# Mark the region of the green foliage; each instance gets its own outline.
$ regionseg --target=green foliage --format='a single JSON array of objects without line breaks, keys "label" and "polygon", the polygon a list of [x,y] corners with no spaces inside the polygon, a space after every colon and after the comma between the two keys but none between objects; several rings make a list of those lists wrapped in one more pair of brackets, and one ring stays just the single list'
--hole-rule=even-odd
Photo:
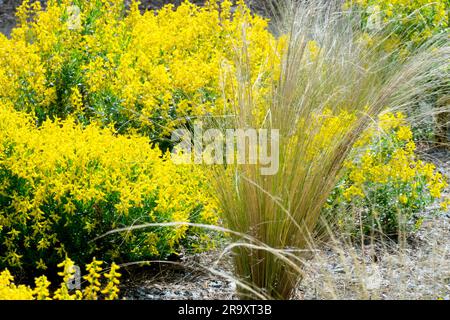
[{"label": "green foliage", "polygon": [[339,226],[353,233],[361,231],[365,234],[381,233],[388,236],[397,236],[401,232],[405,233],[413,231],[420,227],[422,220],[416,215],[429,205],[442,197],[441,193],[447,185],[446,179],[438,172],[433,164],[419,160],[415,154],[416,147],[413,141],[412,131],[401,113],[396,114],[386,113],[381,117],[378,130],[369,130],[356,145],[350,157],[344,167],[344,175],[332,193],[325,207],[325,214],[329,217],[333,217]]},{"label": "green foliage", "polygon": [[381,29],[381,23],[386,25],[383,29],[384,35],[389,35],[389,39],[385,44],[385,48],[389,50],[411,51],[415,49],[433,36],[440,33],[445,34],[449,32],[449,14],[450,2],[447,0],[354,0],[347,2],[346,6],[356,8],[362,10],[362,20],[363,28],[374,29],[378,28]]},{"label": "green foliage", "polygon": [[[0,268],[7,267],[11,270],[21,269],[27,272],[54,266],[68,255],[78,264],[83,264],[95,257],[108,261],[132,261],[167,257],[185,250],[202,250],[214,244],[213,237],[204,229],[194,229],[182,224],[186,222],[203,223],[216,223],[215,201],[208,191],[207,178],[197,167],[175,165],[158,149],[151,146],[148,139],[135,135],[117,135],[113,130],[101,128],[94,124],[84,127],[74,123],[73,119],[62,121],[46,121],[37,128],[32,117],[4,105],[0,106]],[[180,224],[170,227],[156,227],[118,233],[97,240],[93,239],[113,229],[131,226],[137,223],[158,223],[175,222]]]}]

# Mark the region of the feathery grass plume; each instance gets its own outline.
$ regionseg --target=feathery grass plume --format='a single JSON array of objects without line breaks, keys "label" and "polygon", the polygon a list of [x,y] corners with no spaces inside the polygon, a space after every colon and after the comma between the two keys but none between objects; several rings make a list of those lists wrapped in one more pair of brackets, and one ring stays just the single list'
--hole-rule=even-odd
[{"label": "feathery grass plume", "polygon": [[[281,39],[287,39],[286,49],[281,60],[281,72],[268,94],[266,108],[263,112],[255,112],[255,89],[260,83],[249,80],[259,78],[249,74],[249,59],[245,44],[236,50],[237,80],[233,96],[226,97],[234,111],[234,117],[213,124],[221,128],[245,129],[249,128],[279,130],[279,169],[274,175],[261,175],[262,164],[229,164],[225,166],[214,166],[216,188],[226,228],[245,234],[265,246],[257,245],[232,234],[236,278],[262,294],[257,295],[245,288],[237,288],[242,298],[258,298],[262,296],[280,299],[290,298],[301,276],[302,259],[308,256],[306,249],[310,246],[324,203],[337,181],[344,161],[355,141],[384,108],[409,107],[429,89],[429,81],[448,64],[449,44],[444,41],[431,42],[400,60],[384,50],[382,40],[368,46],[354,18],[356,14],[342,10],[341,1],[283,1],[276,9],[277,17],[273,27]],[[246,26],[242,24],[242,33],[245,40]]]}]

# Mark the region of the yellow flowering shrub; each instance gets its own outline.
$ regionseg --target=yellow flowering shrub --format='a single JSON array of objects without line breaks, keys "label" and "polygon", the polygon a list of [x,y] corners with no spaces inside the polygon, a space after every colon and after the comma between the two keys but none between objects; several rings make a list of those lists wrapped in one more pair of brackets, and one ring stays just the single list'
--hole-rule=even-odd
[{"label": "yellow flowering shrub", "polygon": [[[341,177],[328,199],[324,209],[324,216],[347,231],[356,232],[362,227],[364,233],[380,231],[389,236],[396,236],[399,230],[411,231],[420,227],[422,220],[417,214],[435,202],[440,202],[442,210],[447,210],[450,204],[450,198],[443,198],[443,190],[448,186],[447,178],[442,175],[433,164],[418,159],[412,130],[403,113],[387,113],[381,115],[376,126],[369,129],[356,141],[350,154],[344,164]],[[356,114],[350,113],[343,107],[337,112],[332,112],[330,108],[325,107],[321,113],[312,115],[312,119],[299,121],[297,132],[289,141],[293,146],[297,145],[296,139],[304,139],[307,143],[306,153],[298,156],[306,163],[314,159],[320,159],[320,154],[329,149],[330,141],[340,141],[343,133],[351,129],[358,118]],[[312,130],[309,123],[314,123],[317,129]],[[299,152],[295,148],[291,147],[289,152]],[[321,232],[323,225],[317,231]]]},{"label": "yellow flowering shrub", "polygon": [[172,227],[149,228],[130,232],[117,233],[95,241],[93,239],[112,229],[150,222],[180,222],[217,223],[215,200],[208,191],[208,178],[201,168],[191,165],[177,165],[167,159],[169,154],[162,154],[158,148],[152,147],[148,138],[135,135],[118,135],[113,128],[100,128],[96,123],[82,127],[70,117],[64,120],[45,121],[38,127],[34,118],[28,114],[14,110],[12,106],[0,105],[0,267],[43,270],[70,255],[77,264],[84,264],[95,255],[105,261],[132,260],[142,260],[156,257],[161,258],[180,252],[181,248],[191,250],[194,241],[196,250],[213,244],[205,229],[191,228],[182,224]]},{"label": "yellow flowering shrub", "polygon": [[[120,267],[114,263],[111,264],[108,273],[99,266],[104,262],[93,259],[91,263],[87,265],[87,275],[84,277],[88,282],[83,290],[77,289],[72,292],[68,285],[73,278],[75,273],[74,264],[71,259],[67,258],[61,263],[57,265],[64,270],[57,274],[63,278],[60,287],[52,294],[50,290],[51,283],[46,276],[42,276],[35,278],[35,284],[34,288],[26,285],[15,285],[14,278],[7,268],[0,273],[0,300],[83,300],[96,300],[100,299],[113,300],[118,298],[120,279],[121,275],[118,271]],[[103,276],[99,272],[103,272]]]},{"label": "yellow flowering shrub", "polygon": [[[449,28],[450,0],[348,0],[345,6],[356,8],[361,15],[362,26],[366,31],[360,39],[370,46],[382,42],[381,48],[390,53],[391,57],[402,59],[411,52],[425,44],[430,40],[448,41]],[[419,121],[412,126],[415,138],[426,141],[448,142],[446,138],[450,130],[445,119],[448,114],[445,104],[445,97],[450,88],[447,75],[449,70],[443,70],[443,74],[435,77],[435,81],[430,88],[429,93],[421,99],[434,109],[437,117],[427,117],[426,121]],[[418,106],[409,112],[424,119],[424,112]],[[383,32],[379,32],[380,26]]]},{"label": "yellow flowering shrub", "polygon": [[13,276],[11,274],[8,270],[5,270],[0,273],[0,300],[33,300],[33,289],[24,285],[15,285]]},{"label": "yellow flowering shrub", "polygon": [[[329,198],[326,209],[329,213],[343,211],[343,215],[337,217],[339,223],[344,224],[346,219],[350,219],[352,225],[355,221],[362,227],[364,232],[380,231],[387,235],[397,235],[400,230],[410,230],[420,227],[421,221],[415,214],[434,202],[442,199],[442,192],[447,186],[446,178],[438,171],[434,165],[418,159],[415,153],[416,148],[411,129],[402,113],[385,113],[380,116],[378,127],[368,130],[355,145],[352,154],[345,164],[343,177]],[[442,207],[446,206],[447,200],[444,200]],[[349,209],[355,216],[348,215]]]},{"label": "yellow flowering shrub", "polygon": [[229,91],[236,81],[235,68],[236,50],[244,44],[243,23],[248,25],[245,36],[248,54],[251,62],[252,81],[255,85],[255,101],[262,106],[271,84],[270,80],[275,76],[282,46],[267,29],[267,20],[251,14],[243,1],[239,1],[239,8],[232,14],[231,1],[225,0],[219,4],[213,1],[202,7],[185,2],[175,9],[173,5],[167,5],[156,13],[150,11],[140,14],[137,2],[133,1],[130,9],[126,11],[122,0],[103,1],[64,0],[49,1],[45,10],[41,9],[38,2],[31,5],[26,0],[17,12],[19,24],[12,32],[12,40],[0,35],[0,84],[7,90],[0,92],[0,100],[12,102],[16,109],[34,112],[41,122],[48,117],[65,119],[69,114],[74,114],[77,120],[86,123],[97,121],[105,125],[113,124],[121,133],[133,128],[150,135],[154,139],[159,139],[192,116],[223,115],[227,110],[227,103],[223,99],[223,91]]},{"label": "yellow flowering shrub", "polygon": [[363,24],[370,28],[372,24],[379,22],[388,25],[389,39],[386,43],[386,49],[390,51],[395,50],[411,50],[423,43],[434,35],[440,33],[444,34],[449,32],[449,18],[448,18],[450,3],[448,0],[351,0],[346,3],[347,7],[352,6],[363,10]]}]

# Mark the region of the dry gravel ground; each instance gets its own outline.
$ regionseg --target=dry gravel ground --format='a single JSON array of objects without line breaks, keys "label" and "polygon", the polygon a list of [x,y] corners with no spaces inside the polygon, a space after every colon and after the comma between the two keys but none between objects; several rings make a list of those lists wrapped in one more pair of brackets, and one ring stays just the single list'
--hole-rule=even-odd
[{"label": "dry gravel ground", "polygon": [[[423,213],[425,219],[420,231],[406,240],[399,243],[386,241],[365,245],[347,243],[346,241],[333,239],[326,245],[321,246],[312,259],[307,262],[304,276],[295,293],[294,299],[443,299],[450,300],[450,212],[437,214],[433,207]],[[232,279],[208,272],[207,268],[213,267],[216,272],[232,275],[231,256],[225,256],[216,264],[221,251],[215,251],[188,257],[175,266],[171,264],[160,264],[146,271],[134,270],[122,288],[124,299],[238,299],[235,292],[236,284]],[[436,151],[425,154],[424,157],[436,163],[440,170],[450,176],[450,151]]]},{"label": "dry gravel ground", "polygon": [[162,263],[154,264],[144,269],[139,268],[130,270],[124,275],[127,280],[122,283],[122,295],[124,299],[139,300],[174,300],[183,299],[209,300],[213,299],[222,300],[238,299],[235,293],[236,285],[232,279],[210,273],[206,268],[212,267],[218,272],[226,274],[231,274],[232,268],[230,256],[225,257],[216,265],[218,257],[220,256],[220,251],[209,252],[185,257],[180,263],[172,264]]}]

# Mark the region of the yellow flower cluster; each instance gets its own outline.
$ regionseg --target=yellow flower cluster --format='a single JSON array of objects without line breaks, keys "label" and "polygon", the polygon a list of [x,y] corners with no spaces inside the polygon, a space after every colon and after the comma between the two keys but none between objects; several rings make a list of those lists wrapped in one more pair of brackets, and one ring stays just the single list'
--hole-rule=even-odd
[{"label": "yellow flower cluster", "polygon": [[346,7],[354,6],[362,9],[366,12],[365,17],[366,21],[371,19],[380,21],[380,23],[387,23],[391,32],[389,38],[385,45],[387,50],[391,51],[394,50],[409,50],[414,47],[421,44],[437,33],[446,33],[449,29],[449,20],[448,16],[449,12],[450,4],[448,0],[351,0],[346,3]]},{"label": "yellow flower cluster", "polygon": [[450,209],[450,196],[448,196],[447,199],[444,200],[441,204],[441,206],[442,210],[446,211]]},{"label": "yellow flower cluster", "polygon": [[110,271],[106,274],[104,276],[107,280],[107,284],[103,290],[100,292],[105,295],[107,300],[113,300],[118,298],[119,289],[118,286],[120,283],[119,277],[120,279],[121,274],[117,272],[119,268],[114,262],[111,266]]},{"label": "yellow flower cluster", "polygon": [[0,86],[2,89],[0,93],[0,101],[5,101],[13,103],[20,110],[31,111],[48,106],[51,101],[55,99],[55,93],[54,88],[46,86],[47,81],[45,77],[45,68],[42,63],[37,48],[22,41],[13,42],[0,33]]},{"label": "yellow flower cluster", "polygon": [[120,280],[121,274],[117,272],[120,267],[112,262],[109,272],[104,273],[104,278],[108,281],[103,290],[101,290],[101,276],[99,272],[103,271],[99,266],[103,263],[94,259],[87,267],[88,274],[84,278],[89,282],[83,290],[76,289],[71,294],[67,283],[73,279],[74,273],[74,262],[67,258],[57,266],[63,268],[63,271],[57,274],[62,277],[62,281],[60,287],[51,295],[49,288],[51,284],[45,276],[35,278],[35,288],[24,285],[15,285],[14,278],[8,270],[6,269],[0,273],[0,300],[83,300],[96,300],[102,298],[109,300],[113,300],[118,298]]},{"label": "yellow flower cluster", "polygon": [[112,229],[147,222],[189,222],[216,223],[216,200],[209,194],[206,173],[196,166],[174,164],[157,148],[151,146],[148,138],[135,135],[117,135],[112,128],[100,128],[96,123],[83,127],[75,123],[70,117],[65,120],[47,121],[37,127],[33,117],[25,113],[15,111],[11,106],[0,105],[0,265],[12,267],[38,267],[45,270],[47,264],[63,259],[67,255],[74,257],[77,262],[83,257],[101,254],[110,259],[121,257],[129,259],[141,259],[156,256],[164,256],[176,252],[181,241],[188,241],[192,235],[187,226],[182,224],[169,228],[156,228],[118,235],[104,241],[88,242],[92,239]]},{"label": "yellow flower cluster", "polygon": [[448,185],[446,179],[436,168],[433,164],[422,161],[415,154],[416,147],[412,137],[412,132],[402,113],[385,113],[380,116],[378,127],[369,129],[356,144],[352,155],[345,164],[345,176],[338,186],[333,195],[335,201],[367,207],[367,216],[369,220],[376,217],[388,233],[394,233],[398,230],[399,218],[399,213],[405,217],[408,222],[412,219],[414,214],[436,200],[441,200],[443,191]]},{"label": "yellow flower cluster", "polygon": [[13,276],[11,274],[8,270],[5,270],[0,273],[0,300],[29,300],[33,299],[33,290],[25,285],[15,285]]},{"label": "yellow flower cluster", "polygon": [[343,109],[336,114],[330,108],[325,108],[321,114],[313,115],[313,121],[308,121],[319,125],[316,130],[312,131],[310,128],[316,129],[316,125],[307,127],[310,130],[306,130],[306,135],[310,141],[308,142],[307,154],[309,159],[314,159],[319,154],[330,147],[330,141],[339,141],[343,138],[343,134],[346,134],[353,124],[355,123],[356,115]]},{"label": "yellow flower cluster", "polygon": [[[421,160],[417,160],[414,152],[416,148],[410,126],[405,122],[405,116],[401,113],[386,113],[380,116],[379,129],[382,129],[382,135],[390,135],[388,140],[378,140],[379,145],[374,148],[367,148],[366,141],[373,140],[377,133],[373,130],[368,131],[357,145],[365,149],[358,157],[357,161],[351,161],[346,163],[346,168],[350,170],[349,177],[353,183],[351,190],[344,191],[344,195],[349,201],[353,192],[362,195],[362,186],[367,181],[381,184],[385,184],[389,181],[396,180],[399,184],[406,183],[412,183],[411,195],[413,199],[419,196],[415,187],[419,188],[418,184],[413,182],[418,178],[423,178],[431,197],[438,199],[441,197],[441,191],[448,185],[441,173],[437,172],[434,165]],[[403,194],[399,194],[402,203],[406,203],[409,199]]]},{"label": "yellow flower cluster", "polygon": [[88,283],[88,287],[87,287],[85,292],[87,299],[92,300],[97,300],[98,296],[98,292],[100,292],[100,285],[101,287],[100,278],[101,276],[99,272],[102,270],[100,266],[101,266],[102,262],[98,261],[94,258],[94,260],[89,264],[87,266],[88,275],[87,275],[83,277]]},{"label": "yellow flower cluster", "polygon": [[[438,171],[434,165],[418,159],[415,153],[416,146],[413,140],[413,134],[404,114],[386,112],[379,116],[378,126],[369,129],[355,142],[354,147],[344,165],[342,178],[338,183],[327,202],[324,211],[343,225],[353,227],[355,222],[362,223],[367,232],[372,231],[374,223],[388,234],[396,233],[401,223],[399,215],[409,224],[419,227],[422,220],[418,219],[414,224],[414,215],[435,201],[440,201],[444,210],[448,207],[449,201],[442,198],[442,192],[448,185],[446,178]],[[312,120],[301,119],[298,125],[298,134],[288,141],[293,145],[289,149],[302,155],[302,161],[311,165],[320,165],[320,156],[328,151],[330,147],[330,141],[342,141],[344,134],[357,122],[357,115],[347,112],[344,107],[338,111],[333,111],[327,107],[319,114],[314,114]],[[356,219],[349,212],[349,206],[364,214]],[[297,139],[304,139],[302,145],[305,149],[299,152]],[[315,123],[312,130],[309,123]]]},{"label": "yellow flower cluster", "polygon": [[[238,8],[232,14],[231,1],[211,1],[202,8],[186,1],[174,10],[173,5],[168,5],[156,13],[150,11],[140,14],[137,1],[133,1],[126,15],[123,0],[101,1],[74,0],[50,1],[43,12],[36,2],[31,5],[26,0],[18,12],[19,26],[13,30],[12,39],[0,38],[0,85],[7,90],[0,93],[0,100],[12,101],[17,109],[35,112],[41,121],[49,116],[63,118],[72,113],[81,114],[78,119],[83,121],[96,120],[105,124],[113,123],[123,131],[128,128],[137,128],[157,138],[184,122],[187,116],[202,116],[208,114],[223,115],[227,110],[227,103],[223,99],[223,93],[230,90],[236,81],[235,63],[238,50],[245,45],[250,63],[251,81],[255,86],[255,102],[264,106],[264,98],[276,73],[283,42],[279,43],[267,29],[267,20],[252,15],[242,0],[238,1]],[[242,30],[244,23],[249,27]]]}]

